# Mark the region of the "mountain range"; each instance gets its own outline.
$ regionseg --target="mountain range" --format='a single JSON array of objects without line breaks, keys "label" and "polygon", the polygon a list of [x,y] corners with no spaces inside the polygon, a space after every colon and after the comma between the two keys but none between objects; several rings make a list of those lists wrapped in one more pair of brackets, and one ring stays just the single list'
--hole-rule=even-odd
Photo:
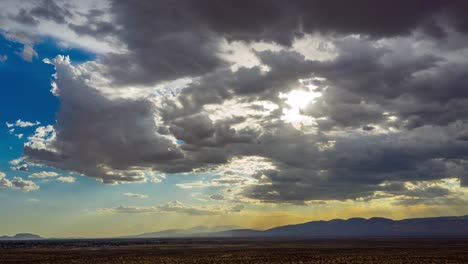
[{"label": "mountain range", "polygon": [[133,236],[129,236],[129,238],[134,238],[193,237],[283,237],[302,238],[325,237],[413,237],[436,236],[468,236],[468,215],[464,216],[418,218],[395,220],[378,217],[368,218],[351,218],[346,220],[338,219],[327,221],[313,221],[301,224],[281,226],[265,230],[245,229],[228,229],[214,232],[207,228],[204,229],[199,227],[194,229],[173,231],[169,230]]},{"label": "mountain range", "polygon": [[[464,216],[435,217],[425,218],[415,218],[399,220],[394,220],[385,218],[377,217],[367,219],[363,218],[337,219],[326,221],[313,221],[300,224],[281,226],[265,230],[243,229],[238,226],[218,226],[212,227],[198,226],[188,229],[172,229],[122,237],[118,238],[181,238],[214,237],[218,238],[225,237],[233,237],[237,238],[246,237],[270,237],[268,238],[281,237],[299,238],[340,237],[436,237],[449,236],[468,237],[468,215]],[[24,233],[13,236],[0,236],[0,240],[36,240],[44,238],[33,234]]]},{"label": "mountain range", "polygon": [[[368,219],[360,218],[351,218],[347,220],[336,219],[328,221],[314,221],[301,224],[282,226],[259,232],[252,233],[258,236],[277,237],[372,237],[410,237],[433,236],[468,236],[468,214],[467,216],[451,217],[417,218],[398,220],[376,217]],[[242,236],[248,234],[244,231],[238,232]],[[231,232],[230,236],[236,236],[236,232]]]}]

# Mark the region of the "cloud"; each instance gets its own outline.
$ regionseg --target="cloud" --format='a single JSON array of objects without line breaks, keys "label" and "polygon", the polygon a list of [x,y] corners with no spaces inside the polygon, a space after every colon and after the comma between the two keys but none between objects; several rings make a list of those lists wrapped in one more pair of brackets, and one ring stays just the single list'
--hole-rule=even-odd
[{"label": "cloud", "polygon": [[11,30],[3,31],[5,30],[0,30],[0,34],[1,34],[7,39],[11,41],[23,44],[23,47],[21,51],[17,51],[16,53],[25,60],[31,63],[33,59],[38,57],[38,53],[35,51],[33,47],[35,43],[39,40],[34,34],[26,31],[21,30],[15,31],[17,30]]},{"label": "cloud", "polygon": [[37,58],[38,57],[38,53],[34,50],[32,46],[28,45],[24,45],[23,49],[22,50],[19,54],[23,59],[29,62],[32,62],[33,58]]},{"label": "cloud", "polygon": [[131,198],[137,198],[141,199],[148,198],[148,195],[133,193],[126,193],[122,194],[124,195]]},{"label": "cloud", "polygon": [[[32,20],[35,18],[42,18],[46,20],[51,20],[59,24],[65,23],[67,19],[73,16],[72,13],[63,7],[58,5],[55,1],[51,0],[43,0],[39,1],[39,5],[36,6],[29,11],[29,18],[24,21]],[[23,8],[20,12],[24,12]],[[26,14],[24,14],[25,18],[26,18]]]},{"label": "cloud", "polygon": [[[129,52],[117,54],[105,54],[101,59],[108,65],[113,65],[105,70],[108,76],[112,77],[116,83],[125,84],[150,84],[164,80],[173,80],[185,76],[196,76],[213,70],[224,63],[216,54],[218,47],[217,43],[219,39],[209,31],[197,25],[186,8],[187,4],[183,1],[174,3],[164,2],[154,2],[149,4],[143,1],[124,2],[118,1],[111,1],[111,8],[114,19],[113,23],[104,24],[100,21],[90,20],[78,26],[71,27],[78,33],[95,37],[101,37],[103,28],[107,34],[111,33],[126,46]],[[92,24],[96,30],[89,30]],[[151,34],[147,33],[151,27]]]},{"label": "cloud", "polygon": [[76,178],[71,176],[59,176],[61,177],[57,177],[56,180],[57,181],[65,183],[74,183],[76,180]]},{"label": "cloud", "polygon": [[221,207],[217,206],[204,206],[204,207],[188,205],[177,201],[171,201],[166,204],[157,206],[149,207],[120,206],[111,208],[102,208],[98,209],[98,212],[105,213],[119,213],[134,214],[149,213],[164,214],[173,213],[191,215],[195,216],[214,215],[219,215],[233,213],[237,213],[243,210],[244,206],[240,205],[228,206]]},{"label": "cloud", "polygon": [[6,55],[0,55],[0,62],[4,62],[8,60],[8,56]]},{"label": "cloud", "polygon": [[47,171],[43,171],[41,172],[31,173],[33,174],[29,175],[29,178],[42,178],[55,177],[59,176],[59,174],[55,172]]},{"label": "cloud", "polygon": [[[62,103],[57,119],[63,120],[60,125],[38,128],[35,135],[31,136],[25,146],[25,155],[32,160],[41,161],[61,169],[70,170],[100,179],[106,183],[113,183],[123,181],[140,181],[145,180],[145,170],[150,172],[153,165],[180,157],[182,154],[173,141],[169,138],[156,132],[158,129],[154,116],[156,112],[152,103],[144,99],[118,99],[109,98],[96,88],[88,85],[87,79],[91,69],[87,69],[82,66],[78,69],[71,65],[68,58],[59,56],[53,62],[57,70],[57,78],[58,95]],[[77,106],[87,112],[74,111]]]},{"label": "cloud", "polygon": [[19,157],[21,158],[14,159],[9,161],[11,171],[12,170],[25,171],[29,171],[29,165],[30,165],[27,161],[25,157]]},{"label": "cloud", "polygon": [[[354,8],[337,1],[249,1],[202,1],[152,2],[136,1],[110,1],[108,7],[97,10],[87,9],[77,20],[78,12],[68,13],[63,3],[49,1],[17,11],[12,18],[20,24],[40,27],[44,20],[63,25],[84,39],[91,38],[101,43],[119,43],[125,48],[98,54],[96,60],[74,65],[67,56],[61,56],[45,61],[55,66],[53,93],[61,101],[56,123],[38,127],[25,144],[24,155],[29,161],[79,173],[109,184],[150,180],[158,181],[172,173],[211,173],[214,178],[177,184],[181,189],[210,188],[220,196],[259,202],[305,204],[310,201],[376,199],[384,195],[418,202],[451,196],[450,186],[424,186],[424,183],[456,177],[464,188],[467,184],[468,129],[467,92],[468,46],[466,4],[460,1],[446,2],[377,3],[373,1],[362,1]],[[102,209],[107,212],[126,212],[210,214],[214,210],[175,203],[151,207],[121,207]],[[6,38],[22,43],[30,60],[34,57],[33,47],[37,40],[27,32],[13,31]],[[408,184],[417,182],[421,187],[408,188]]]},{"label": "cloud", "polygon": [[224,200],[224,196],[220,194],[214,194],[210,196],[211,199],[216,200]]},{"label": "cloud", "polygon": [[24,192],[30,192],[28,191],[38,190],[40,187],[33,182],[32,181],[24,180],[23,179],[19,177],[13,177],[12,181],[6,178],[6,174],[2,172],[0,172],[0,189],[5,188],[9,188],[16,189],[20,190]]},{"label": "cloud", "polygon": [[29,171],[29,169],[28,164],[21,164],[23,165],[9,167],[13,170],[24,171]]},{"label": "cloud", "polygon": [[0,188],[11,188],[13,186],[11,182],[7,179],[6,178],[6,174],[2,172],[0,172]]},{"label": "cloud", "polygon": [[41,124],[39,121],[33,122],[28,121],[24,121],[20,119],[19,119],[14,122],[15,123],[10,123],[6,122],[7,129],[8,128],[12,128],[16,127],[23,128],[37,126]]},{"label": "cloud", "polygon": [[31,181],[27,180],[23,180],[23,179],[19,177],[15,177],[11,180],[12,188],[18,189],[24,192],[30,192],[28,191],[38,190],[40,187],[38,185]]}]

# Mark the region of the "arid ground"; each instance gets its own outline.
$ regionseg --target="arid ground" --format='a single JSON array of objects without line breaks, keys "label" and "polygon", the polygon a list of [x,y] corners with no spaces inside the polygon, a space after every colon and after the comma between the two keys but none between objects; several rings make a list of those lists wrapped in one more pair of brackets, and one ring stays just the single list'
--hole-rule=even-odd
[{"label": "arid ground", "polygon": [[0,263],[133,263],[305,263],[389,263],[419,263],[423,264],[438,263],[468,263],[468,239],[357,239],[353,240],[345,239],[286,240],[234,239],[170,239],[166,240],[154,239],[145,239],[125,240],[83,240],[9,241],[0,242]]}]

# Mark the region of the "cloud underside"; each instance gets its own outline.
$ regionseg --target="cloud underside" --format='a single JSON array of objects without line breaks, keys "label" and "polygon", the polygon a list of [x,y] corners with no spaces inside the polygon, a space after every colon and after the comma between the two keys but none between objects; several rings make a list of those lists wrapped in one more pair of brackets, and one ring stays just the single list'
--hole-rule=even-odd
[{"label": "cloud underside", "polygon": [[[422,198],[445,197],[452,195],[450,187],[429,184],[454,177],[463,187],[468,185],[467,167],[468,139],[467,83],[468,69],[467,7],[465,1],[431,1],[391,2],[361,1],[358,8],[339,1],[247,1],[222,1],[110,1],[109,10],[89,10],[86,22],[79,23],[73,13],[67,14],[53,5],[43,7],[53,9],[62,16],[53,16],[43,10],[26,9],[9,19],[36,27],[46,20],[64,24],[77,35],[125,47],[125,52],[107,52],[99,54],[97,60],[76,65],[61,55],[47,62],[53,64],[57,72],[52,91],[61,101],[56,125],[39,127],[26,145],[24,153],[28,160],[96,178],[105,183],[143,181],[157,174],[217,170],[228,166],[236,159],[260,158],[269,165],[264,168],[253,162],[246,164],[252,168],[240,176],[223,171],[212,185],[229,189],[219,181],[242,179],[235,192],[241,198],[274,203],[298,203],[315,200],[373,199],[381,194]],[[221,193],[210,198],[222,201],[230,195]],[[119,207],[110,211],[129,211],[138,209]],[[157,212],[160,207],[146,209]]]}]

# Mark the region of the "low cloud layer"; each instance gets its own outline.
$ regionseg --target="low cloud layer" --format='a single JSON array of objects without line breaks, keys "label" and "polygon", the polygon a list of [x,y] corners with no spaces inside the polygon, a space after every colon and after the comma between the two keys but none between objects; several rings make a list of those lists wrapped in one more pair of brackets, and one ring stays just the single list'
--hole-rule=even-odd
[{"label": "low cloud layer", "polygon": [[243,205],[225,206],[195,206],[182,203],[178,201],[172,201],[167,203],[167,204],[149,207],[124,206],[120,206],[111,208],[102,208],[98,209],[98,212],[105,213],[115,213],[138,214],[164,214],[177,213],[195,216],[214,215],[220,215],[232,213],[237,213],[243,210]]}]

